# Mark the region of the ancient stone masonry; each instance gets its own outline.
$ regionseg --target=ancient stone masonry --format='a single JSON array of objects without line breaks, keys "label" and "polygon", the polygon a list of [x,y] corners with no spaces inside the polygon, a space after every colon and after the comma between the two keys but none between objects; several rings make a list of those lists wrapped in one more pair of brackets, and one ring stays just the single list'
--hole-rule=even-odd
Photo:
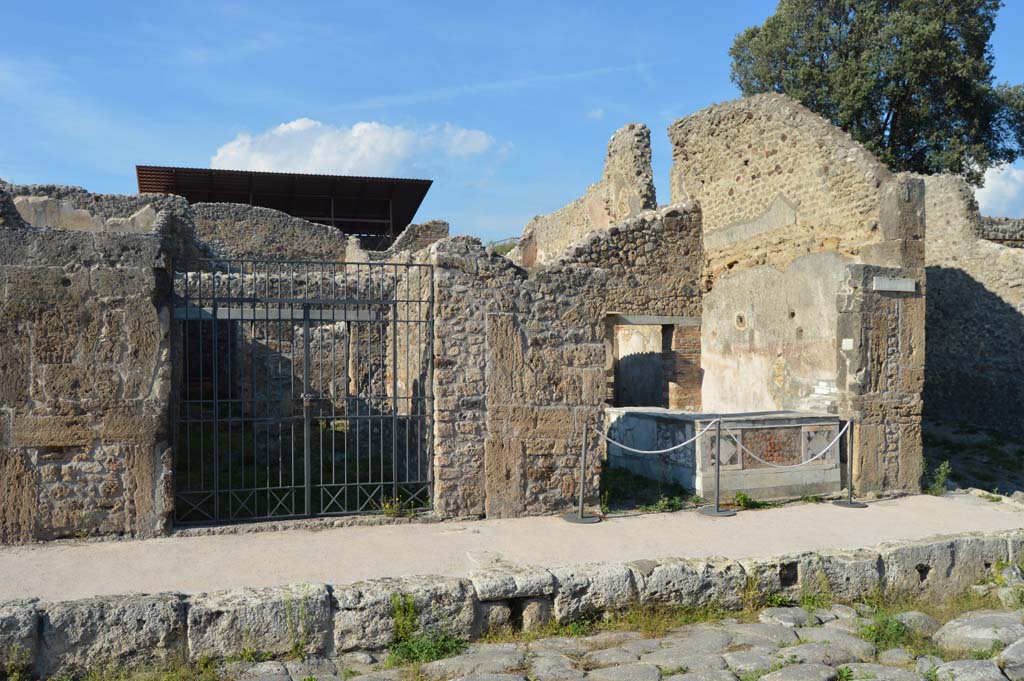
[{"label": "ancient stone masonry", "polygon": [[1004,226],[1003,234],[1010,234],[1011,222],[995,222],[981,217],[970,187],[959,178],[945,175],[926,177],[927,223],[926,257],[929,286],[927,309],[928,342],[925,387],[925,416],[967,422],[1017,435],[1024,418],[1024,383],[1020,380],[1024,367],[1024,250],[991,239],[994,223]]},{"label": "ancient stone masonry", "polygon": [[784,95],[761,95],[712,107],[675,122],[669,128],[674,163],[670,177],[674,201],[697,200],[702,208],[705,257],[702,325],[703,409],[711,411],[799,410],[836,413],[856,418],[860,456],[858,485],[873,489],[916,489],[921,457],[920,422],[924,335],[923,302],[924,182],[906,175],[894,175],[846,134]]},{"label": "ancient stone masonry", "polygon": [[371,256],[360,247],[358,237],[348,237],[334,228],[294,217],[273,209],[226,203],[198,203],[191,206],[194,217],[196,237],[202,242],[209,245],[211,252],[219,257],[233,259],[288,259],[361,262],[373,261],[388,261],[400,253],[418,250],[448,234],[448,224],[441,222],[433,222],[422,225],[409,225],[387,251],[375,252]]},{"label": "ancient stone masonry", "polygon": [[569,245],[593,231],[606,229],[657,205],[651,164],[650,131],[645,125],[632,123],[617,131],[610,140],[601,180],[589,187],[583,196],[549,215],[535,217],[525,228],[521,238],[509,257],[518,264],[528,267],[548,263],[556,259]]},{"label": "ancient stone masonry", "polygon": [[978,234],[981,238],[1000,243],[1002,245],[1020,248],[1024,247],[1024,219],[1014,219],[983,216],[980,221]]},{"label": "ancient stone masonry", "polygon": [[[474,571],[465,577],[415,576],[333,584],[304,584],[193,594],[133,594],[56,602],[24,601],[0,604],[0,665],[14,652],[26,657],[32,672],[41,678],[55,678],[109,665],[121,670],[158,666],[174,659],[223,661],[254,650],[279,658],[296,654],[338,658],[357,651],[381,653],[396,642],[396,627],[392,597],[405,593],[414,602],[419,627],[425,631],[443,631],[469,641],[513,624],[527,631],[541,630],[549,623],[616,612],[641,604],[738,609],[750,600],[750,584],[757,584],[758,596],[794,599],[817,594],[851,604],[880,592],[917,598],[948,598],[992,577],[994,566],[1021,562],[1024,533],[1012,531],[998,534],[969,534],[883,544],[872,548],[824,551],[736,560],[666,558],[617,563],[587,563],[556,567],[501,566]],[[762,614],[762,622],[783,623],[791,629],[818,617],[796,608],[772,608]],[[843,633],[827,626],[794,630],[807,640],[843,643]],[[1023,630],[1018,612],[1011,621],[1018,633]],[[991,651],[991,634],[977,649]],[[738,626],[769,629],[764,623]],[[797,645],[783,651],[804,652]],[[699,657],[684,649],[691,662]]]},{"label": "ancient stone masonry", "polygon": [[[170,508],[170,451],[166,423],[170,373],[167,310],[160,302],[167,279],[164,251],[177,243],[175,214],[184,202],[163,196],[151,203],[96,196],[96,214],[108,222],[140,214],[140,205],[157,211],[152,223],[158,231],[143,234],[107,233],[106,229],[72,230],[39,229],[7,218],[14,203],[4,187],[0,187],[5,224],[0,229],[0,501],[0,543],[102,533],[150,535],[164,527]],[[52,192],[73,205],[81,205],[81,193]]]},{"label": "ancient stone masonry", "polygon": [[[445,516],[480,515],[503,517],[560,511],[570,506],[579,481],[578,470],[583,421],[596,424],[606,395],[606,345],[609,341],[608,317],[612,313],[693,316],[699,305],[698,275],[701,267],[700,214],[695,206],[680,205],[647,212],[571,245],[558,261],[529,273],[484,248],[478,240],[460,236],[440,242],[420,254],[435,265],[434,378],[435,400],[435,510]],[[597,456],[586,480],[589,504],[597,501]],[[600,453],[602,444],[594,437],[589,450]]]}]

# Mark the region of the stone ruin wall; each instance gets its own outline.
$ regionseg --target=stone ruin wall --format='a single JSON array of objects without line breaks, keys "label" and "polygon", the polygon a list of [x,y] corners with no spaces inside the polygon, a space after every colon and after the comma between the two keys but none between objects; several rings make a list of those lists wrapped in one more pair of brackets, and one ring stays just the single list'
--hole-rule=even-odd
[{"label": "stone ruin wall", "polygon": [[[648,212],[593,234],[570,247],[558,261],[528,273],[469,237],[456,237],[439,242],[420,255],[435,266],[434,374],[435,508],[443,516],[507,517],[567,510],[574,502],[578,488],[582,423],[596,424],[606,399],[610,313],[691,316],[699,312],[700,214],[696,206],[681,205]],[[587,472],[587,502],[596,504],[602,444],[593,434],[587,446],[592,455]]]},{"label": "stone ruin wall", "polygon": [[567,247],[593,231],[603,230],[657,206],[651,163],[650,131],[645,125],[632,123],[616,131],[609,142],[605,163],[601,179],[589,187],[583,196],[550,214],[536,217],[527,224],[518,243],[509,256],[516,263],[526,267],[531,267],[555,261]]},{"label": "stone ruin wall", "polygon": [[240,204],[222,203],[196,203],[191,206],[197,240],[208,245],[211,255],[222,258],[244,260],[269,260],[278,259],[361,262],[386,262],[409,257],[409,253],[419,250],[448,234],[448,224],[442,221],[433,221],[418,225],[409,225],[386,251],[367,251],[361,247],[358,237],[350,237],[332,227],[297,218],[277,210]]},{"label": "stone ruin wall", "polygon": [[[51,191],[65,215],[92,205],[104,224],[82,220],[74,230],[40,229],[25,222],[6,184],[0,189],[0,405],[0,543],[103,534],[151,535],[165,527],[172,503],[167,409],[170,378],[168,335],[169,315],[162,292],[168,281],[165,253],[179,243],[176,232],[185,202],[174,197],[137,198],[96,195],[90,204],[81,189],[13,188],[32,197]],[[155,210],[150,233],[110,233],[107,225]]]},{"label": "stone ruin wall", "polygon": [[1024,219],[1017,219],[983,216],[976,226],[978,236],[983,239],[996,242],[1004,246],[1019,248],[1024,248]]},{"label": "stone ruin wall", "polygon": [[[769,94],[717,105],[671,124],[668,132],[673,146],[672,199],[699,201],[703,213],[704,249],[701,360],[704,371],[702,409],[716,411],[800,410],[836,413],[857,418],[855,482],[862,489],[918,489],[921,456],[920,423],[924,355],[923,182],[906,175],[894,175],[850,137],[786,96]],[[914,279],[914,294],[873,292],[874,276]]]},{"label": "stone ruin wall", "polygon": [[[971,188],[958,177],[942,175],[926,177],[927,225],[926,259],[929,287],[927,318],[928,339],[925,390],[925,416],[932,419],[965,422],[1017,435],[1024,420],[1024,282],[1024,251],[1010,243],[1022,222],[981,217]],[[994,241],[994,236],[1011,237]]]}]

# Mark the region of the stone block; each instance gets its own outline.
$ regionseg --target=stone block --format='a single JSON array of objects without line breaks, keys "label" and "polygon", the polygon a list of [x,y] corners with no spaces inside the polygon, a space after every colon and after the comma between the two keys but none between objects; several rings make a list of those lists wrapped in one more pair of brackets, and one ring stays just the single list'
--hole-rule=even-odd
[{"label": "stone block", "polygon": [[0,447],[0,545],[7,544],[25,543],[35,538],[37,513],[39,508],[38,499],[38,473],[31,464],[26,454],[18,451]]},{"label": "stone block", "polygon": [[635,561],[629,564],[637,589],[640,602],[673,605],[695,606],[715,596],[709,594],[711,587],[705,564],[681,559],[670,559],[661,562],[651,561]]},{"label": "stone block", "polygon": [[497,518],[518,517],[526,511],[525,457],[522,440],[498,438],[488,438],[484,443],[485,495],[485,510],[487,518]]},{"label": "stone block", "polygon": [[13,427],[13,440],[16,445],[30,447],[73,447],[90,446],[96,434],[85,417],[43,416],[15,416]]},{"label": "stone block", "polygon": [[965,590],[989,577],[992,565],[999,561],[1006,561],[1008,557],[1007,543],[1003,537],[972,535],[885,544],[879,550],[883,567],[883,586],[887,592],[912,595],[930,592],[957,593]]},{"label": "stone block", "polygon": [[100,421],[99,436],[103,442],[120,442],[134,444],[153,444],[158,438],[157,436],[164,424],[161,417],[154,415],[141,414],[138,409],[122,405],[107,410]]},{"label": "stone block", "polygon": [[469,576],[478,599],[484,601],[514,599],[545,596],[549,597],[554,593],[555,583],[553,575],[546,569],[538,567],[492,568],[470,573]]},{"label": "stone block", "polygon": [[475,620],[471,634],[474,639],[485,635],[489,632],[496,632],[508,627],[511,623],[512,611],[510,604],[506,601],[477,602]]},{"label": "stone block", "polygon": [[521,617],[521,623],[523,631],[532,631],[543,628],[549,624],[552,619],[553,613],[553,603],[551,598],[541,597],[536,597],[532,598],[525,598],[520,601]]},{"label": "stone block", "polygon": [[421,630],[443,630],[460,637],[469,637],[476,622],[476,598],[469,580],[439,577],[415,577],[404,579],[386,578],[337,587],[334,591],[337,608],[334,615],[334,646],[338,653],[360,649],[381,650],[393,643],[395,623],[393,597],[405,595],[412,597]]},{"label": "stone block", "polygon": [[621,609],[626,607],[638,599],[638,594],[632,570],[626,565],[595,563],[588,563],[575,566],[556,568],[551,571],[556,583],[556,589],[554,599],[554,618],[561,623],[589,613]]},{"label": "stone block", "polygon": [[167,660],[185,654],[186,636],[185,598],[178,594],[130,595],[102,597],[43,605],[43,610],[37,672],[44,678],[74,673],[105,666],[126,669]]},{"label": "stone block", "polygon": [[819,553],[815,560],[805,562],[801,567],[801,581],[802,589],[812,591],[826,586],[837,600],[851,602],[865,597],[876,591],[881,586],[883,569],[881,557],[878,552],[869,550],[829,550]]},{"label": "stone block", "polygon": [[27,673],[31,673],[38,647],[38,632],[39,612],[34,601],[0,603],[0,669],[16,668]]},{"label": "stone block", "polygon": [[195,596],[190,599],[188,614],[188,649],[191,659],[196,660],[206,657],[216,659],[237,654],[247,649],[275,655],[299,654],[322,655],[328,650],[331,621],[331,596],[326,586],[321,584],[303,584],[259,589],[249,588]]}]

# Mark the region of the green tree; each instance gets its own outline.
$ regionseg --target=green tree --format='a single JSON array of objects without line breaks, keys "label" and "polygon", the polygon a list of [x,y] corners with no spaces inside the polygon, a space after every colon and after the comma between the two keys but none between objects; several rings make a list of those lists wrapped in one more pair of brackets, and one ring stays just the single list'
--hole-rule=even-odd
[{"label": "green tree", "polygon": [[780,0],[775,15],[738,35],[731,49],[733,79],[745,96],[769,91],[787,94],[848,132],[893,169],[927,173],[950,172],[965,176],[972,184],[981,184],[986,168],[1014,161],[1024,149],[1024,85],[995,85],[990,39],[1002,0]]}]

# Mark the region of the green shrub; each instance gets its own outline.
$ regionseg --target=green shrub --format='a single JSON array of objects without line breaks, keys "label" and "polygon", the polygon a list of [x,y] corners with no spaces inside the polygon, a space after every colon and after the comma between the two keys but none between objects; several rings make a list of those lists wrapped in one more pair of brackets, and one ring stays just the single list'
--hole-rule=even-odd
[{"label": "green shrub", "polygon": [[945,459],[932,474],[932,480],[925,491],[932,496],[940,496],[946,493],[947,489],[947,483],[952,470],[950,462]]},{"label": "green shrub", "polygon": [[734,501],[735,505],[744,510],[767,508],[771,506],[772,504],[768,502],[755,500],[745,493],[741,491],[735,493]]}]

